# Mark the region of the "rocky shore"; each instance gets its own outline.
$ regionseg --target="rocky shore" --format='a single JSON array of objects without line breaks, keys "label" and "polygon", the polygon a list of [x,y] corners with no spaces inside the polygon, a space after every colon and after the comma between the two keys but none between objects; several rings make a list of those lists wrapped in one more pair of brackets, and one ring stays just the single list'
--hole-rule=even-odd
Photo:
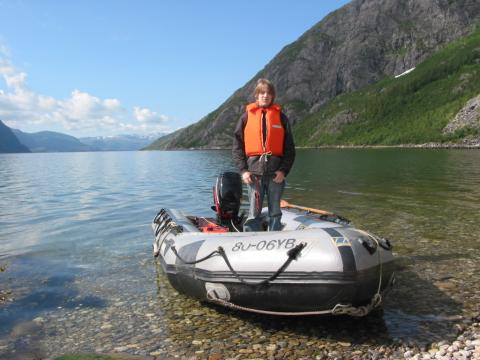
[{"label": "rocky shore", "polygon": [[[386,148],[399,148],[432,149],[480,149],[480,136],[470,136],[465,138],[458,142],[447,142],[443,143],[433,142],[417,144],[380,145],[324,145],[312,147],[298,146],[295,148],[300,149],[344,149],[379,148],[377,149]],[[209,150],[230,150],[230,148],[222,147],[201,147],[199,148],[188,148],[190,149],[181,148],[169,149],[164,151],[186,151]]]},{"label": "rocky shore", "polygon": [[[410,148],[439,149],[480,149],[480,137],[467,137],[460,142],[456,142],[434,143],[436,142],[417,144],[410,144],[388,145],[329,145],[314,147],[319,149],[328,148],[345,149],[352,148]],[[312,148],[310,147],[296,147],[299,148]]]},{"label": "rocky shore", "polygon": [[[356,350],[352,351],[348,349],[350,344],[346,342],[339,343],[340,349],[331,351],[327,350],[323,350],[321,354],[315,355],[315,357],[303,357],[304,360],[311,359],[321,360],[334,359],[350,359],[354,360],[369,359],[395,359],[428,360],[432,359],[437,360],[448,360],[452,359],[459,360],[480,359],[480,324],[477,320],[463,330],[454,342],[448,342],[444,341],[437,343],[433,343],[425,349],[421,349],[403,344],[394,345],[390,347],[385,347],[373,348],[366,351]],[[284,357],[279,355],[281,348],[288,348],[283,341],[275,344],[269,344],[265,346],[258,344],[253,345],[251,351],[248,349],[240,349],[237,355],[224,356],[224,354],[216,353],[205,354],[204,350],[202,350],[203,341],[193,339],[192,344],[197,345],[199,349],[195,355],[178,357],[181,359],[186,359],[190,360],[197,359],[219,360],[224,359],[228,360],[245,359],[283,359]],[[158,360],[165,359],[167,356],[159,355],[133,355],[129,353],[111,352],[103,355],[111,356],[112,360]],[[289,358],[302,359],[302,357],[295,357],[295,349],[293,349],[293,355]]]},{"label": "rocky shore", "polygon": [[[347,342],[340,342],[338,350],[329,350],[325,349],[313,357],[309,355],[302,357],[300,353],[309,353],[309,350],[300,350],[292,343],[292,355],[286,358],[299,359],[314,359],[318,360],[337,359],[350,359],[354,360],[373,359],[389,359],[394,360],[401,359],[424,360],[448,360],[452,359],[459,360],[480,359],[480,323],[478,318],[460,332],[459,336],[452,342],[443,341],[431,344],[427,347],[422,349],[404,344],[393,344],[389,347],[384,346],[376,347],[366,350],[350,350],[351,344]],[[251,349],[239,349],[238,354],[226,356],[223,354],[214,352],[205,354],[203,347],[203,341],[193,339],[192,344],[199,347],[195,355],[178,357],[182,359],[203,359],[214,360],[227,359],[231,360],[242,359],[285,359],[284,355],[288,350],[290,344],[280,342],[266,345],[254,344]],[[125,360],[159,360],[166,358],[162,355],[148,355],[142,356],[125,353],[112,352],[107,354],[114,359]]]},{"label": "rocky shore", "polygon": [[[131,294],[127,297],[116,295],[109,300],[107,306],[95,306],[79,303],[75,307],[57,308],[31,320],[16,325],[8,337],[0,338],[0,356],[12,360],[37,359],[54,359],[65,354],[78,353],[102,354],[128,360],[139,359],[151,360],[170,359],[206,359],[210,360],[231,359],[316,359],[320,360],[337,359],[365,360],[370,359],[480,359],[480,315],[463,311],[463,315],[442,314],[438,308],[439,316],[410,316],[391,307],[397,307],[395,298],[407,289],[396,289],[386,300],[385,309],[376,311],[365,318],[337,317],[316,317],[294,318],[265,317],[247,313],[233,311],[207,304],[203,304],[179,294],[171,288],[163,274],[158,273],[157,285],[158,289],[147,294]],[[436,284],[445,291],[457,290],[448,279]],[[98,284],[98,291],[109,293],[114,284]],[[120,279],[126,289],[130,286],[128,279]],[[430,306],[439,306],[433,298]]]},{"label": "rocky shore", "polygon": [[404,355],[405,358],[422,359],[480,359],[480,328],[479,317],[458,336],[456,340],[451,343],[445,341],[432,344],[428,352],[423,352],[419,354],[408,353],[408,350]]},{"label": "rocky shore", "polygon": [[114,348],[107,352],[95,353],[110,356],[114,359],[135,360],[159,360],[167,358],[174,358],[190,360],[197,359],[219,360],[224,359],[267,359],[271,360],[280,359],[314,359],[318,360],[341,359],[361,360],[372,359],[386,359],[393,360],[404,359],[425,360],[429,359],[442,360],[455,359],[459,360],[480,359],[480,316],[473,319],[466,319],[457,327],[459,334],[454,341],[441,341],[422,346],[413,345],[401,342],[393,342],[389,344],[379,344],[363,345],[355,344],[355,339],[347,339],[340,341],[329,340],[321,344],[312,339],[308,340],[303,336],[296,338],[285,337],[281,334],[270,336],[266,332],[256,331],[257,340],[247,345],[243,343],[242,338],[247,336],[239,335],[233,346],[226,346],[212,339],[200,337],[192,340],[188,350],[182,349],[171,350],[177,339],[167,338],[163,344],[157,344],[157,348],[153,351],[149,351],[148,347],[142,348],[141,344],[134,343]]}]

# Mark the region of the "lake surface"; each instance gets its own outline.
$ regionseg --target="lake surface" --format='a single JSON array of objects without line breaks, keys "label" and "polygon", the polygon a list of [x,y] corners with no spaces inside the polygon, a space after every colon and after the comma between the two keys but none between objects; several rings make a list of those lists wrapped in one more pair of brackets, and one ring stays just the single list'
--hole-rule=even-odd
[{"label": "lake surface", "polygon": [[[304,319],[264,318],[203,305],[176,293],[169,285],[151,255],[151,221],[161,207],[184,208],[195,214],[211,216],[212,187],[219,172],[234,170],[229,151],[135,152],[22,154],[0,155],[0,266],[7,267],[0,275],[0,295],[8,299],[0,306],[0,356],[13,357],[26,352],[52,356],[72,351],[123,351],[146,355],[206,356],[214,353],[235,354],[240,347],[247,354],[253,343],[261,357],[271,351],[287,356],[291,338],[301,343],[292,346],[313,355],[323,346],[349,346],[362,351],[366,347],[406,343],[421,347],[433,341],[449,340],[480,311],[480,150],[414,149],[331,149],[325,150],[299,150],[283,197],[291,203],[330,210],[347,217],[358,227],[391,239],[397,259],[397,284],[385,301],[384,310],[361,321],[348,318],[316,318]],[[232,326],[243,328],[242,335],[231,331]]]}]

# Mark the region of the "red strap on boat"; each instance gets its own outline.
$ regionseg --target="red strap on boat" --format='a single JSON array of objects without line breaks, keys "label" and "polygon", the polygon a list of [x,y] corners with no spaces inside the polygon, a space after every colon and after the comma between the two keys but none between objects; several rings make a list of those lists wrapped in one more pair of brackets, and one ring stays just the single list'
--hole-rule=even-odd
[{"label": "red strap on boat", "polygon": [[222,233],[227,232],[230,230],[227,228],[222,226],[216,225],[214,226],[210,226],[200,227],[200,231],[202,232],[215,233]]},{"label": "red strap on boat", "polygon": [[216,224],[214,219],[202,218],[198,218],[197,222],[199,230],[202,232],[215,233],[220,233],[229,232],[229,231],[228,227],[226,227]]}]

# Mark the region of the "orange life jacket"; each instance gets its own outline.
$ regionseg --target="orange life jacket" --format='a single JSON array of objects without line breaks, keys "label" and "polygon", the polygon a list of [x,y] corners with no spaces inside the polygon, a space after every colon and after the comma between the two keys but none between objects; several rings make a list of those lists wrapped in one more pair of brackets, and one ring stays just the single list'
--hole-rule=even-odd
[{"label": "orange life jacket", "polygon": [[[266,108],[258,107],[257,103],[252,103],[247,106],[247,121],[244,130],[244,136],[245,152],[247,156],[255,156],[265,154],[279,156],[283,156],[284,152],[284,144],[285,130],[283,127],[281,120],[281,107],[277,104],[273,104]],[[266,110],[266,131],[267,131],[265,144],[263,143],[262,120],[262,112]]]}]

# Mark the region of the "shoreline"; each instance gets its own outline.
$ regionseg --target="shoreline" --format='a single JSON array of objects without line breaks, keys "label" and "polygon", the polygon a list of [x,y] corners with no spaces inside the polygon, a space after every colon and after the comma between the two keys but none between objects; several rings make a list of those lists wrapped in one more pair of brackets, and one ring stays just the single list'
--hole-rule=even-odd
[{"label": "shoreline", "polygon": [[[396,149],[394,148],[403,149],[466,149],[480,149],[480,138],[476,139],[466,139],[461,143],[439,143],[433,142],[418,144],[407,144],[385,145],[345,145],[347,144],[339,145],[330,145],[308,146],[295,146],[296,149],[380,149],[389,148]],[[207,151],[224,150],[231,150],[231,147],[224,147],[218,146],[216,147],[203,147],[181,148],[157,149],[141,149],[137,151],[194,151],[203,150]]]},{"label": "shoreline", "polygon": [[480,142],[475,144],[454,144],[456,143],[448,144],[435,143],[415,144],[386,145],[325,145],[313,147],[299,146],[295,147],[298,149],[382,149],[386,148],[391,149],[449,149],[480,149]]}]

